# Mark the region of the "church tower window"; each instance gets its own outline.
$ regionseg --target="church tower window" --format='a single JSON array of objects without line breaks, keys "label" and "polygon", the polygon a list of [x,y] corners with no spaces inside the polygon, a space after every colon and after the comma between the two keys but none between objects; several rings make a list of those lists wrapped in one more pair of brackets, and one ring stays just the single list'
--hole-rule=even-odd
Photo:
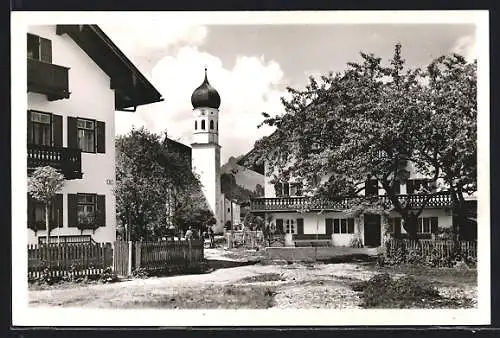
[{"label": "church tower window", "polygon": [[214,128],[214,121],[212,120],[210,120],[210,130],[213,130]]},{"label": "church tower window", "polygon": [[195,121],[195,130],[197,130],[197,121]]},{"label": "church tower window", "polygon": [[204,130],[205,130],[205,120],[202,120],[201,123],[201,129]]}]

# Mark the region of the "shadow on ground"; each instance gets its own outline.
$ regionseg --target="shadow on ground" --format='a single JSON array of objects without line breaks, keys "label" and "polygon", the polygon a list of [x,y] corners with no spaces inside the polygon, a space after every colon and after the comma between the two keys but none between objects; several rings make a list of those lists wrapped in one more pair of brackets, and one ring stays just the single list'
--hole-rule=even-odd
[{"label": "shadow on ground", "polygon": [[235,261],[225,260],[207,259],[206,262],[209,268],[213,270],[227,268],[231,268],[243,266],[254,265],[258,263],[258,261]]}]

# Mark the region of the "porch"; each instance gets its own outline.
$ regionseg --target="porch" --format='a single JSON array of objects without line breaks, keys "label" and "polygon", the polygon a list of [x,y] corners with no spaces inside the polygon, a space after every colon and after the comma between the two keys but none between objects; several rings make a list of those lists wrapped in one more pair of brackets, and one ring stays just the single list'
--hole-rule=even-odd
[{"label": "porch", "polygon": [[[360,198],[364,198],[364,196],[350,197],[343,197],[333,198],[327,201],[312,201],[311,198],[302,196],[303,197],[286,197],[264,198],[251,199],[251,212],[281,212],[302,210],[306,209],[313,210],[325,210],[338,211],[350,209],[358,203]],[[452,203],[450,194],[445,192],[443,193],[435,193],[429,199],[426,204],[427,209],[451,207]],[[407,195],[399,195],[398,198],[401,203],[405,203],[414,208],[419,208],[429,196],[418,194],[409,194]],[[387,195],[381,195],[380,196],[370,197],[376,199],[385,206],[390,207],[392,203]]]}]

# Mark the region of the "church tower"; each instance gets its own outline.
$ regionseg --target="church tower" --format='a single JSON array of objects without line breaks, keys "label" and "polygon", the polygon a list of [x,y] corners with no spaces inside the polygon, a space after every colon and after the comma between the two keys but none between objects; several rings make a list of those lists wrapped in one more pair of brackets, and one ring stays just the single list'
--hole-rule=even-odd
[{"label": "church tower", "polygon": [[219,127],[218,123],[219,113],[219,108],[221,100],[219,94],[210,84],[207,77],[207,70],[205,67],[205,77],[203,83],[192,92],[191,101],[193,108],[193,118],[192,159],[192,169],[199,177],[206,200],[216,219],[215,231],[220,233],[223,229],[222,218],[220,214],[221,185],[220,180],[220,146],[218,142],[218,137]]}]

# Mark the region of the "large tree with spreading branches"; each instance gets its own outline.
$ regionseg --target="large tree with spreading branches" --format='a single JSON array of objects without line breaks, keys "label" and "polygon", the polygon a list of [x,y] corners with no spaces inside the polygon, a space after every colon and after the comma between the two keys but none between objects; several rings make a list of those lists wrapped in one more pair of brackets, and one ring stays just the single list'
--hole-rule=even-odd
[{"label": "large tree with spreading branches", "polygon": [[[326,201],[341,197],[354,197],[364,189],[364,182],[371,179],[377,180],[386,193],[387,200],[360,196],[350,202],[365,209],[385,211],[396,210],[404,220],[403,226],[410,237],[417,238],[417,219],[433,195],[441,189],[437,183],[444,178],[445,182],[474,189],[475,175],[475,65],[467,64],[461,56],[443,57],[436,60],[426,70],[406,68],[401,51],[401,44],[396,44],[392,58],[387,65],[382,64],[382,59],[372,54],[361,53],[362,62],[350,62],[345,72],[325,74],[319,81],[311,76],[305,90],[288,88],[291,98],[282,100],[285,110],[284,114],[273,116],[264,112],[264,123],[277,128],[273,134],[258,141],[251,156],[246,159],[247,163],[267,162],[267,175],[274,175],[276,180],[287,180],[293,177],[303,179],[304,190],[314,196],[313,200]],[[431,184],[420,193],[425,197],[410,201],[398,197],[397,185],[408,180],[408,163],[429,175]],[[457,134],[461,123],[457,121],[445,125],[444,121],[457,118],[456,109],[467,116],[466,129],[457,141]],[[442,103],[449,91],[453,91],[453,97],[460,101],[460,109],[449,98],[448,104]],[[438,143],[435,137],[439,133],[443,136]],[[467,153],[458,154],[465,146]]]}]

